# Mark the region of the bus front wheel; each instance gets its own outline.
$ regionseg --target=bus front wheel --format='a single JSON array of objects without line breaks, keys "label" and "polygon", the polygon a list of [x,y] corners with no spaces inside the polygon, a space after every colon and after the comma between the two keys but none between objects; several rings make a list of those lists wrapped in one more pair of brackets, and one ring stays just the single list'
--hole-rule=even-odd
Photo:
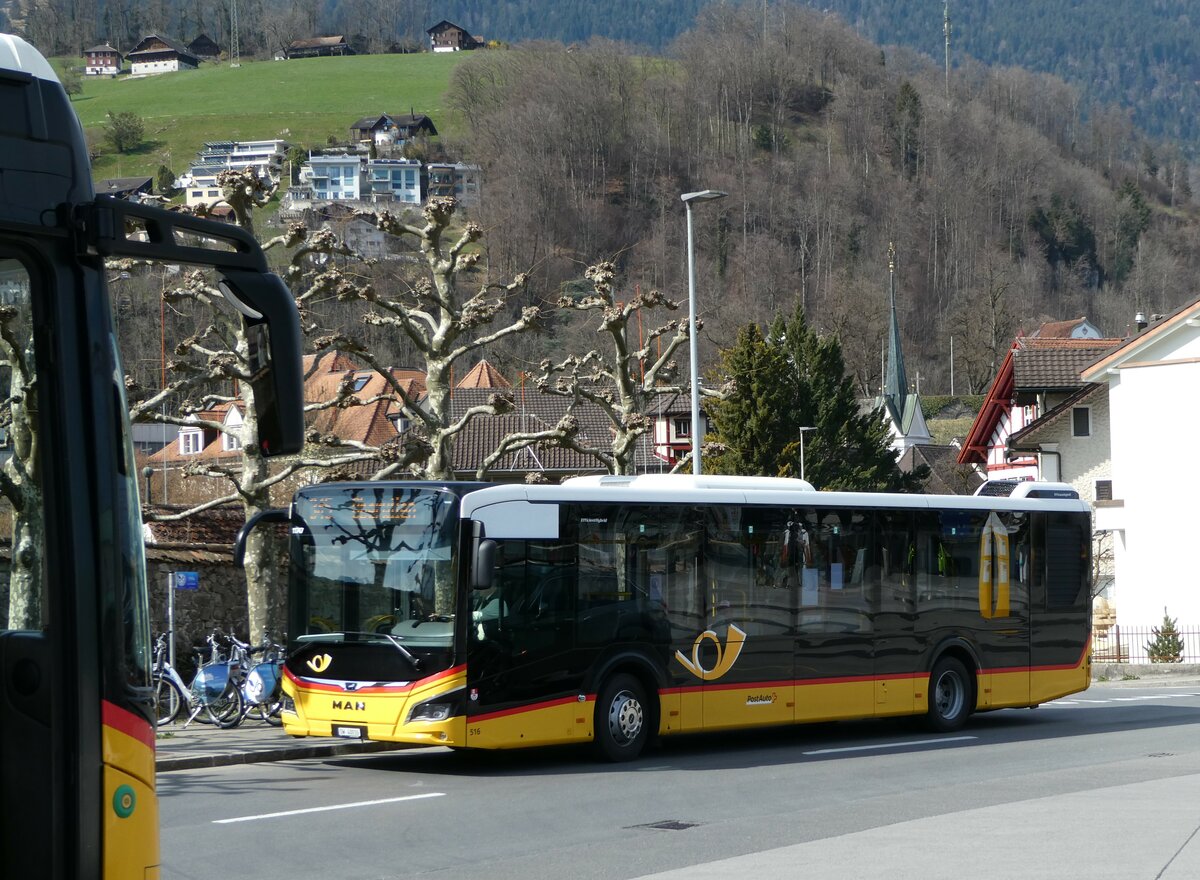
[{"label": "bus front wheel", "polygon": [[648,709],[644,687],[634,676],[626,674],[618,674],[607,681],[596,704],[595,731],[595,743],[602,757],[613,762],[633,760],[641,753],[649,737],[650,713]]},{"label": "bus front wheel", "polygon": [[929,705],[926,718],[929,727],[938,732],[950,732],[960,729],[965,723],[972,707],[972,686],[966,669],[961,662],[952,657],[944,657],[936,663],[930,676],[928,692]]}]

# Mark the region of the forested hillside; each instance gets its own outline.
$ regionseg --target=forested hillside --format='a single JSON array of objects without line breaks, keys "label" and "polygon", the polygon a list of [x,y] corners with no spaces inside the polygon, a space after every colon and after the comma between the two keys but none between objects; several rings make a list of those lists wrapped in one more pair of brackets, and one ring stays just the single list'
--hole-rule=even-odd
[{"label": "forested hillside", "polygon": [[[1200,12],[1192,0],[1147,0],[1141,2],[1094,0],[951,0],[953,66],[970,68],[971,60],[1052,73],[1077,86],[1088,101],[1127,107],[1139,129],[1188,145],[1200,132]],[[269,53],[294,38],[321,33],[344,33],[363,51],[378,51],[423,45],[427,28],[446,17],[482,37],[511,43],[539,39],[571,43],[599,36],[661,51],[689,27],[707,0],[508,0],[502,3],[478,0],[239,0],[241,51],[248,55]],[[146,31],[159,31],[187,41],[203,31],[228,46],[228,0],[6,0],[0,9],[46,52],[70,54],[105,38],[126,50]],[[940,61],[943,57],[943,3],[938,0],[804,0],[806,5],[841,16],[867,38],[881,44],[907,46]],[[759,0],[746,0],[747,9],[758,11],[764,35],[778,32],[777,17]]]},{"label": "forested hillside", "polygon": [[1088,316],[1107,334],[1124,335],[1136,311],[1167,312],[1195,295],[1197,223],[1186,166],[1180,155],[1153,151],[1126,120],[1094,112],[1060,79],[1019,70],[974,68],[954,78],[948,102],[940,66],[911,55],[890,58],[839,20],[794,5],[774,8],[773,39],[763,44],[761,8],[709,7],[677,44],[673,63],[636,56],[607,45],[569,50],[545,44],[511,51],[477,53],[457,68],[449,99],[469,120],[471,157],[486,167],[485,216],[493,268],[508,273],[533,266],[549,296],[597,257],[615,257],[628,285],[659,286],[678,299],[686,295],[683,192],[715,187],[731,197],[697,208],[706,363],[746,320],[765,320],[801,299],[814,326],[840,335],[863,392],[877,390],[885,314],[888,242],[896,242],[900,301],[910,367],[926,393],[949,391],[951,338],[954,344],[956,392],[981,390],[1016,332],[1033,330],[1043,319]]},{"label": "forested hillside", "polygon": [[[1124,113],[1097,109],[1060,78],[1015,69],[970,65],[953,73],[947,98],[941,65],[912,52],[885,52],[839,19],[795,3],[768,6],[710,5],[664,57],[637,54],[602,41],[580,46],[545,43],[471,53],[456,69],[446,101],[465,120],[456,154],[483,165],[484,268],[494,278],[531,271],[530,296],[549,306],[542,337],[490,353],[510,376],[534,368],[543,356],[592,348],[595,334],[551,307],[577,289],[585,266],[605,258],[616,262],[624,289],[659,288],[675,301],[686,300],[686,243],[681,193],[706,188],[724,190],[729,198],[696,208],[703,359],[709,366],[747,320],[765,321],[800,301],[817,331],[838,334],[862,393],[877,391],[885,316],[888,243],[896,242],[899,297],[909,370],[926,394],[950,391],[952,344],[955,392],[980,391],[1015,334],[1044,321],[1086,315],[1107,334],[1125,334],[1136,311],[1165,313],[1195,296],[1200,230],[1184,156],[1144,138]],[[388,356],[407,363],[401,342]]]}]

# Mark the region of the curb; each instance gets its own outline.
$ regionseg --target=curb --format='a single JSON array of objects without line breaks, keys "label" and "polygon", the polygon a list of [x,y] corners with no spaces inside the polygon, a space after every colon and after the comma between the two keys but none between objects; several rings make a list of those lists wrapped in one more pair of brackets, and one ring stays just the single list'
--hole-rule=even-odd
[{"label": "curb", "polygon": [[262,749],[239,752],[225,751],[174,756],[158,755],[155,765],[156,773],[223,766],[328,757],[409,749],[415,747],[407,744],[386,742],[359,742],[286,746],[274,749]]}]

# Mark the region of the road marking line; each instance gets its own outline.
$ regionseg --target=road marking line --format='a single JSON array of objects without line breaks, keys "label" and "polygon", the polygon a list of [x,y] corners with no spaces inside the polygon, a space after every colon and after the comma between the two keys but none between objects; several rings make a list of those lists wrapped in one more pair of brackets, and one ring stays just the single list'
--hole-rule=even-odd
[{"label": "road marking line", "polygon": [[217,820],[213,820],[213,824],[227,824],[330,811],[408,801],[445,796],[445,793],[425,793],[415,795],[318,807],[240,817]]},{"label": "road marking line", "polygon": [[945,738],[885,743],[873,745],[838,748],[822,749],[802,752],[803,755],[810,756],[895,748],[902,748],[914,746],[949,743],[954,742],[977,740],[978,736],[959,736]]}]

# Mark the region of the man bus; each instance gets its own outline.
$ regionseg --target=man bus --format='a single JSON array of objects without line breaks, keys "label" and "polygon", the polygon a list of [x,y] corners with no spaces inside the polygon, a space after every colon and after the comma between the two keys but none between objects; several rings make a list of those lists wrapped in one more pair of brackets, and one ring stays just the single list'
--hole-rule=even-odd
[{"label": "man bus", "polygon": [[242,312],[258,349],[244,365],[261,414],[258,437],[244,438],[267,455],[297,451],[303,440],[299,323],[294,301],[252,237],[237,228],[94,195],[84,135],[68,98],[47,61],[20,38],[0,35],[0,381],[5,382],[0,414],[11,454],[0,469],[1,522],[11,529],[7,584],[0,580],[0,859],[4,877],[144,879],[158,876],[158,835],[147,591],[137,488],[120,360],[113,331],[103,257],[121,256],[213,267],[220,274],[226,295]]},{"label": "man bus", "polygon": [[731,477],[640,476],[573,479],[555,486],[367,482],[302,488],[285,516],[292,526],[288,616],[293,648],[285,666],[283,725],[291,735],[345,737],[462,747],[505,748],[592,741],[609,760],[633,759],[653,736],[830,720],[921,715],[939,732],[958,729],[973,711],[1035,705],[1088,687],[1090,624],[1090,511],[1064,484],[1023,483],[1008,498],[819,492],[803,481]]}]

